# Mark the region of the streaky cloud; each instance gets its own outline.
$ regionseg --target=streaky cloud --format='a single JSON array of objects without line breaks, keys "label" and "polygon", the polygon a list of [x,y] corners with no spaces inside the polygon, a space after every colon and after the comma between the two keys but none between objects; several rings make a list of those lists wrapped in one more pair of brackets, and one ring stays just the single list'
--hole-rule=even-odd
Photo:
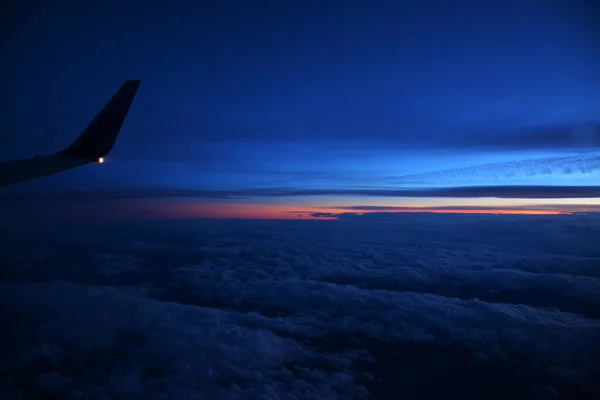
[{"label": "streaky cloud", "polygon": [[229,200],[259,198],[274,198],[320,196],[340,197],[349,196],[382,197],[413,198],[508,198],[531,199],[566,198],[600,198],[600,186],[557,186],[514,185],[510,186],[472,186],[429,188],[292,188],[255,188],[232,190],[155,188],[144,188],[125,190],[67,191],[59,192],[31,193],[14,191],[3,193],[0,197],[0,201],[15,201],[42,200],[46,201],[128,199],[179,198],[195,198]]},{"label": "streaky cloud", "polygon": [[[596,120],[588,120],[583,119],[579,120],[552,123],[546,122],[525,126],[509,124],[505,129],[499,129],[490,123],[474,128],[464,127],[447,130],[447,135],[438,137],[428,143],[426,134],[423,138],[415,137],[410,137],[411,144],[421,148],[437,148],[479,151],[545,150],[573,150],[577,149],[582,150],[597,151],[600,147],[600,123]],[[386,138],[392,145],[397,141],[391,136]]]},{"label": "streaky cloud", "polygon": [[550,211],[555,210],[565,212],[600,212],[600,204],[564,204],[556,203],[554,204],[536,204],[505,206],[475,206],[463,205],[441,206],[422,207],[406,206],[391,206],[369,205],[341,206],[328,208],[336,208],[341,210],[364,211],[417,211],[421,210],[426,211],[513,211]]},{"label": "streaky cloud", "polygon": [[473,145],[479,145],[480,148],[499,149],[571,149],[575,148],[597,150],[600,146],[600,125],[596,122],[587,123],[583,122],[576,124],[566,124],[551,126],[543,126],[524,129],[495,136],[483,136],[480,142],[474,142]]},{"label": "streaky cloud", "polygon": [[600,155],[585,152],[585,154],[557,157],[536,158],[498,163],[488,163],[469,167],[448,169],[400,176],[394,179],[394,183],[406,183],[424,181],[456,184],[461,182],[485,179],[487,181],[504,179],[556,174],[565,175],[576,173],[588,174],[600,171]]}]

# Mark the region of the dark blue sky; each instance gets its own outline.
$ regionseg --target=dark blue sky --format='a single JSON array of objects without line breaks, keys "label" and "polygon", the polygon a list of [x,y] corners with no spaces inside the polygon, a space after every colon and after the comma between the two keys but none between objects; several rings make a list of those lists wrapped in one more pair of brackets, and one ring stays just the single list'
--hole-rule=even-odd
[{"label": "dark blue sky", "polygon": [[[600,180],[600,27],[600,5],[594,1],[379,1],[274,1],[164,2],[128,1],[15,1],[3,17],[0,77],[3,87],[0,158],[9,159],[57,151],[71,141],[125,79],[142,79],[141,87],[116,146],[105,164],[88,166],[16,187],[17,191],[87,190],[111,196],[140,198],[151,190],[152,198],[171,197],[179,190],[241,190],[245,200],[211,200],[211,207],[226,207],[234,203],[316,208],[349,206],[481,206],[494,208],[550,202],[600,206],[600,200],[568,187],[597,185]],[[421,196],[382,196],[375,191],[410,187],[560,185],[561,199],[535,200],[518,198],[520,192],[504,192],[509,199]],[[255,192],[267,188],[291,189],[285,197]],[[168,207],[176,200],[165,200],[160,207]]]}]

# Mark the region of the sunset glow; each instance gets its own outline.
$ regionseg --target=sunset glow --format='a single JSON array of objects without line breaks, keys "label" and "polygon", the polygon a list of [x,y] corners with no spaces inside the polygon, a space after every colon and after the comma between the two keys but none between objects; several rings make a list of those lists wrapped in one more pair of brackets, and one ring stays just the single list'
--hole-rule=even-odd
[{"label": "sunset glow", "polygon": [[[416,2],[389,2],[389,10],[366,7],[362,2],[314,4],[321,10],[290,12],[293,2],[275,2],[266,6],[252,2],[239,11],[227,4],[211,6],[188,20],[186,10],[175,25],[152,23],[132,49],[119,38],[130,37],[129,26],[144,29],[146,16],[134,5],[105,6],[101,9],[121,22],[108,25],[77,16],[77,8],[56,6],[57,18],[39,19],[28,34],[14,33],[15,44],[6,48],[5,98],[16,98],[3,122],[7,132],[15,131],[8,145],[0,147],[0,160],[13,160],[44,153],[55,143],[69,143],[111,97],[126,79],[142,81],[113,147],[86,159],[103,167],[86,165],[12,187],[0,194],[0,218],[110,220],[189,218],[234,219],[341,219],[340,214],[381,213],[524,214],[537,215],[600,212],[600,80],[599,35],[588,35],[598,27],[593,18],[586,22],[571,3],[539,5],[514,12],[495,12],[486,1],[473,8],[441,1],[439,11]],[[81,36],[102,44],[93,57],[83,57],[90,45]],[[161,17],[161,12],[147,9],[149,22]],[[247,17],[252,11],[266,18]],[[191,10],[205,5],[199,1]]]},{"label": "sunset glow", "polygon": [[127,202],[124,206],[138,211],[128,214],[129,218],[136,215],[142,218],[158,219],[181,218],[238,219],[266,219],[317,220],[337,220],[336,215],[345,213],[364,214],[372,212],[411,213],[449,213],[472,214],[498,214],[547,215],[570,214],[570,211],[551,209],[512,209],[508,208],[476,209],[451,209],[419,208],[396,210],[360,211],[342,208],[301,206],[281,204],[242,204],[204,203],[189,201],[168,202],[156,201],[145,201],[135,203]]},{"label": "sunset glow", "polygon": [[[163,203],[150,203],[145,207],[146,215],[158,218],[199,218],[222,219],[303,219],[336,220],[335,214],[350,213],[363,214],[376,211],[357,211],[352,209],[287,205],[283,204],[239,204],[205,203],[190,202],[186,201],[175,204]],[[412,213],[449,213],[472,214],[507,214],[540,215],[570,214],[572,212],[562,210],[516,209],[463,209],[459,210],[427,208],[415,208],[400,210],[378,210],[388,212],[399,213],[403,212]],[[322,214],[317,217],[313,214]]]}]

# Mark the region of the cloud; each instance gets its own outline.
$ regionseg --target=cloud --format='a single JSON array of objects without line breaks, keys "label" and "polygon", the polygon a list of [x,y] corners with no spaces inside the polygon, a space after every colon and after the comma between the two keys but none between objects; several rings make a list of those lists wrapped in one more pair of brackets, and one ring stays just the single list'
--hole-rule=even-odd
[{"label": "cloud", "polygon": [[[519,214],[536,218],[540,218],[546,215],[566,214],[569,212],[561,211],[536,213],[535,210],[507,210],[485,209],[482,213],[469,209],[465,212],[451,212],[457,210],[443,210],[411,209],[410,212],[386,211],[372,211],[362,212],[358,211],[354,212],[350,211],[330,212],[307,212],[306,214],[314,218],[333,219],[343,221],[368,222],[391,223],[401,223],[412,222],[414,218],[426,220],[429,219],[441,218],[432,214],[445,213],[452,223],[457,221],[451,218],[474,218],[478,215],[486,215],[490,218],[497,218],[508,215]],[[591,219],[596,219],[600,216],[600,212],[587,212],[583,211],[579,212],[575,211],[573,215],[580,215],[588,217]],[[406,214],[418,214],[414,217]]]},{"label": "cloud", "polygon": [[[501,130],[497,129],[497,121],[492,121],[473,128],[474,122],[447,125],[431,117],[431,110],[412,109],[399,116],[395,110],[393,115],[382,112],[380,106],[374,106],[369,109],[362,107],[356,112],[350,112],[346,109],[339,110],[334,122],[322,119],[334,116],[330,108],[319,118],[314,116],[323,110],[311,110],[313,118],[307,117],[306,112],[296,117],[290,117],[278,122],[257,120],[252,123],[236,121],[204,121],[197,131],[202,131],[203,143],[185,148],[173,140],[162,146],[164,150],[159,152],[141,147],[128,148],[128,154],[135,158],[151,160],[162,159],[175,161],[188,160],[202,160],[211,165],[236,164],[240,162],[239,155],[236,149],[240,145],[247,149],[249,144],[258,148],[276,146],[280,151],[299,144],[309,145],[313,148],[333,148],[337,150],[360,149],[368,152],[386,150],[423,150],[438,149],[468,151],[482,151],[546,150],[550,149],[569,150],[577,149],[596,150],[600,149],[600,125],[596,122],[579,122],[529,127],[514,126]],[[206,143],[217,146],[221,151],[207,151]],[[258,160],[263,151],[259,149]],[[422,114],[415,118],[415,113]]]},{"label": "cloud", "polygon": [[[410,206],[392,206],[366,205],[327,207],[330,208],[337,208],[341,210],[364,211],[371,212],[375,211],[380,212],[414,211],[449,212],[455,211],[458,212],[464,211],[469,212],[475,212],[479,211],[488,212],[518,212],[523,211],[527,212],[536,211],[582,212],[600,212],[600,204],[588,204],[556,203],[554,204],[532,204],[508,206],[471,206],[467,205],[445,206],[418,207]],[[290,213],[299,213],[293,211]]]},{"label": "cloud", "polygon": [[600,155],[592,154],[585,154],[581,155],[531,159],[499,163],[485,164],[470,167],[458,168],[400,176],[394,179],[394,183],[427,182],[453,184],[478,180],[492,181],[504,179],[544,175],[581,173],[588,174],[600,171]]},{"label": "cloud", "polygon": [[455,129],[447,129],[446,135],[440,135],[427,141],[427,134],[420,138],[411,138],[413,143],[423,147],[479,151],[477,150],[494,151],[534,150],[546,150],[553,149],[562,150],[585,149],[594,151],[600,149],[600,124],[596,122],[589,122],[581,121],[570,123],[560,123],[552,125],[548,124],[528,127],[510,127],[501,131],[493,124],[484,124],[475,128],[468,126],[459,131]]},{"label": "cloud", "polygon": [[332,398],[386,398],[386,392],[409,398],[418,395],[475,398],[521,394],[554,393],[571,399],[600,393],[595,377],[600,371],[600,252],[596,239],[600,233],[597,218],[580,215],[546,216],[483,216],[402,214],[405,225],[310,221],[184,221],[101,224],[63,228],[52,226],[36,231],[31,228],[0,232],[3,247],[0,277],[0,308],[5,313],[3,339],[8,344],[4,359],[3,389],[28,396],[133,398],[287,398],[291,399]]},{"label": "cloud", "polygon": [[[34,372],[30,387],[21,389],[21,393],[27,395],[53,394],[59,397],[96,397],[125,398],[133,396],[191,399],[199,396],[213,398],[258,398],[265,396],[280,398],[288,393],[294,398],[334,398],[336,387],[345,398],[357,398],[365,393],[363,389],[354,385],[349,374],[343,370],[335,375],[315,368],[295,374],[284,366],[288,363],[299,362],[306,357],[317,358],[313,350],[307,350],[297,341],[272,333],[259,316],[238,314],[217,309],[184,306],[174,303],[151,300],[126,291],[103,287],[91,287],[58,282],[54,283],[3,285],[0,297],[3,305],[9,299],[22,301],[29,294],[41,300],[15,307],[15,312],[34,317],[42,312],[53,320],[42,322],[45,344],[23,341],[13,349],[8,360],[13,368],[6,380],[5,388],[14,388],[28,371]],[[78,364],[93,371],[82,374],[76,370]],[[53,360],[54,367],[44,368],[44,364]],[[12,334],[20,327],[11,322]]]},{"label": "cloud", "polygon": [[[582,124],[547,126],[518,130],[510,132],[505,132],[501,135],[494,135],[480,136],[474,135],[470,140],[470,144],[477,147],[487,149],[515,150],[516,149],[571,149],[575,148],[595,150],[600,149],[600,124],[596,123],[580,123]],[[469,139],[465,139],[465,144],[469,145]]]},{"label": "cloud", "polygon": [[472,186],[429,188],[323,188],[262,188],[231,190],[151,188],[145,188],[126,190],[63,191],[57,192],[32,192],[28,193],[10,192],[3,193],[0,200],[17,205],[22,202],[32,201],[36,202],[67,201],[94,201],[128,199],[184,198],[196,198],[221,200],[232,199],[267,198],[299,197],[314,196],[351,196],[417,198],[427,197],[438,198],[480,198],[484,197],[499,198],[528,198],[533,199],[556,198],[600,198],[600,186],[564,186],[506,185],[504,186]]}]

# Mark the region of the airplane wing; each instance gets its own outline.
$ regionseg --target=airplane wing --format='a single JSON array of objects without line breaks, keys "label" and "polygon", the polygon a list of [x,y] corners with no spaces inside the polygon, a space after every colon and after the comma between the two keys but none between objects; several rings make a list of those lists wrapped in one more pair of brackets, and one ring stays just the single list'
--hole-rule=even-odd
[{"label": "airplane wing", "polygon": [[94,118],[72,144],[58,153],[25,159],[0,162],[0,187],[34,179],[44,176],[49,175],[90,163],[101,163],[112,148],[140,84],[141,80],[129,80],[124,83],[103,108]]}]

